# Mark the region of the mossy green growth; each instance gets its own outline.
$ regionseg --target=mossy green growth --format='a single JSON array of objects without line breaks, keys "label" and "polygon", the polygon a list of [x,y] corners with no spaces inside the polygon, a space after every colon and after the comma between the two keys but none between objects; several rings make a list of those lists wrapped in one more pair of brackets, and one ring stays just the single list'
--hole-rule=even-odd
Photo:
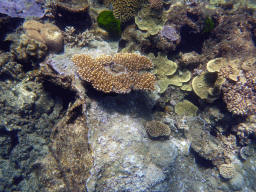
[{"label": "mossy green growth", "polygon": [[120,37],[121,35],[121,22],[114,17],[113,12],[114,11],[104,11],[100,13],[97,19],[98,26],[104,29],[108,32],[111,37]]},{"label": "mossy green growth", "polygon": [[204,34],[208,32],[211,32],[214,28],[214,24],[213,20],[209,17],[206,17],[206,19],[203,26],[201,33]]}]

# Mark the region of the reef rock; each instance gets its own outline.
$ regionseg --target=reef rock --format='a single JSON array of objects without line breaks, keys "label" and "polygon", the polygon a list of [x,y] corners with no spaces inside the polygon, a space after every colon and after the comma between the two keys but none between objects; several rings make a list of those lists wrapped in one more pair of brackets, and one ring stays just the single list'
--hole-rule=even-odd
[{"label": "reef rock", "polygon": [[[143,109],[139,105],[142,94],[135,94],[130,101],[125,95],[119,95],[119,99],[111,97],[105,99],[100,102],[92,102],[90,110],[88,111],[89,143],[91,144],[94,154],[94,165],[91,171],[91,177],[87,183],[87,191],[147,191],[151,190],[162,191],[166,191],[168,174],[167,174],[169,167],[173,166],[178,153],[178,148],[173,140],[168,140],[154,141],[148,138],[145,127],[143,125],[141,118],[135,118],[134,115],[138,116],[138,112]],[[144,115],[150,110],[145,107],[140,115]],[[129,107],[125,104],[120,105],[121,101],[122,100],[129,103]],[[131,115],[135,112],[137,114]]]}]

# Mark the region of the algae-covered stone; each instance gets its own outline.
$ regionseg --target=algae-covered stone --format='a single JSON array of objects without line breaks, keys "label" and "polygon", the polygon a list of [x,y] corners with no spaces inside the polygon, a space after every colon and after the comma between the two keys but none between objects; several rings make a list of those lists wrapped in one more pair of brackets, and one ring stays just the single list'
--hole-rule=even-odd
[{"label": "algae-covered stone", "polygon": [[166,11],[163,11],[162,14],[159,14],[158,12],[151,9],[149,8],[151,7],[145,7],[140,10],[135,18],[135,22],[140,30],[148,31],[150,34],[151,35],[155,35],[160,31],[167,20],[167,15]]},{"label": "algae-covered stone", "polygon": [[175,105],[175,113],[177,113],[179,115],[185,115],[191,117],[195,117],[198,109],[199,108],[194,105],[194,104],[187,100],[183,100],[185,101],[179,102]]},{"label": "algae-covered stone", "polygon": [[196,76],[192,81],[192,86],[194,91],[201,99],[205,99],[206,101],[211,102],[218,98],[219,98],[221,86],[225,82],[225,78],[218,76],[218,74],[217,72],[213,73],[208,72],[204,72],[201,76]]}]

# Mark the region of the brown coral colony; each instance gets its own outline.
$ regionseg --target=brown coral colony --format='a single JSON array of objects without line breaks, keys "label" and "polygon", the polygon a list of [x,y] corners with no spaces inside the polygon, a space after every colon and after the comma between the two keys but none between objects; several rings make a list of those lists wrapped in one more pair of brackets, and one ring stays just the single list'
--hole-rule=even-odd
[{"label": "brown coral colony", "polygon": [[94,59],[92,56],[84,54],[77,54],[72,57],[72,61],[75,63],[78,68],[78,73],[81,79],[85,81],[90,82],[94,88],[105,93],[115,92],[116,93],[128,93],[132,90],[138,90],[153,91],[156,81],[154,75],[148,72],[142,73],[141,74],[142,70],[145,70],[153,68],[153,63],[147,57],[136,54],[130,53],[121,54],[123,53],[118,53],[113,56],[106,55],[102,55]]}]

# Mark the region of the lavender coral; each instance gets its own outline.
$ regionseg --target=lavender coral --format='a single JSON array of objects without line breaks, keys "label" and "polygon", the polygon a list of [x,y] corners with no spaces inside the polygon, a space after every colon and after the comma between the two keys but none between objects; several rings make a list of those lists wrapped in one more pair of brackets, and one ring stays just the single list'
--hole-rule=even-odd
[{"label": "lavender coral", "polygon": [[42,6],[42,4],[37,1],[19,0],[1,0],[0,3],[0,13],[9,15],[10,17],[14,17],[25,18],[29,16],[39,17],[40,18],[44,16],[45,12]]}]

